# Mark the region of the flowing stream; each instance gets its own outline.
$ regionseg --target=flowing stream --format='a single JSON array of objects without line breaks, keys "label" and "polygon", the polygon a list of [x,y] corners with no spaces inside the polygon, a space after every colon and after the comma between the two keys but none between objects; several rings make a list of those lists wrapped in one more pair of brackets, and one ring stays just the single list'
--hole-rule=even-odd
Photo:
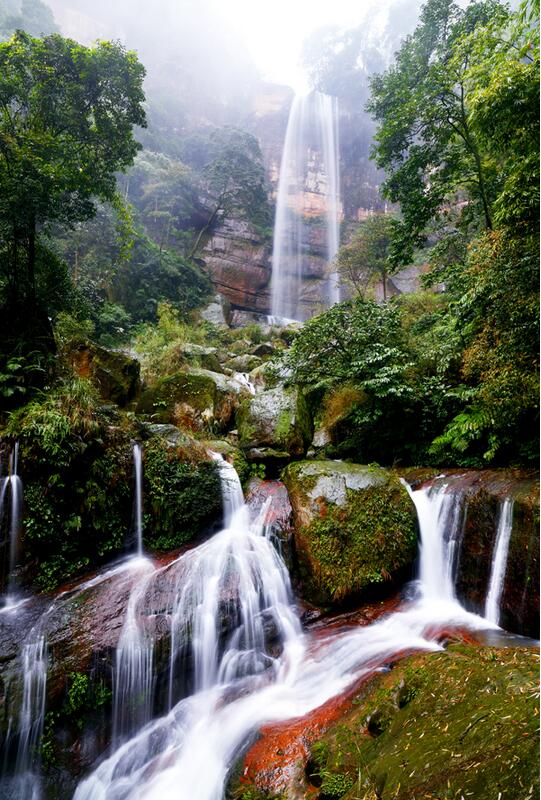
[{"label": "flowing stream", "polygon": [[[221,800],[230,766],[257,729],[265,723],[302,716],[344,691],[362,676],[382,667],[399,652],[440,649],[436,630],[453,625],[474,629],[490,629],[496,626],[462,609],[453,592],[453,569],[462,521],[457,496],[444,485],[410,493],[418,512],[421,531],[420,577],[415,590],[415,599],[403,609],[370,626],[344,632],[333,632],[316,639],[302,630],[290,586],[288,572],[265,527],[265,505],[256,520],[250,519],[235,469],[220,459],[224,500],[225,528],[210,540],[180,557],[177,563],[184,566],[171,619],[169,713],[148,722],[130,739],[122,743],[77,788],[74,800]],[[174,677],[180,655],[182,665],[193,670],[192,693],[183,697],[174,696]],[[145,587],[164,576],[164,567],[144,576]],[[126,630],[133,623],[128,612]]]},{"label": "flowing stream", "polygon": [[[320,305],[327,307],[339,301],[340,297],[337,275],[332,265],[339,246],[340,216],[340,199],[338,109],[338,100],[317,91],[306,95],[295,95],[290,112],[281,162],[277,198],[273,245],[271,295],[271,313],[274,319],[304,320],[308,314],[301,301],[301,282],[308,273],[307,268],[314,228],[323,216],[322,236],[324,241],[319,243],[318,250],[323,249],[328,267],[328,275],[325,288],[319,299]],[[312,207],[307,197],[321,199],[317,207]],[[318,165],[318,153],[322,159]]]}]

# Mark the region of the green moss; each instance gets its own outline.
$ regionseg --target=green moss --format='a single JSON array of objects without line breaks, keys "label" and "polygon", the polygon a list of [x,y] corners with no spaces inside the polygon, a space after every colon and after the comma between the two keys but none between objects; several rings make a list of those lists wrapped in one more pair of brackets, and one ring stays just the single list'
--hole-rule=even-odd
[{"label": "green moss", "polygon": [[[449,648],[446,652],[415,657],[401,663],[390,673],[376,678],[362,689],[356,704],[340,723],[333,726],[318,744],[320,757],[317,761],[321,777],[335,776],[339,787],[345,777],[350,780],[350,786],[341,797],[350,800],[360,797],[384,800],[409,800],[426,797],[441,800],[464,797],[513,799],[538,796],[539,790],[537,746],[538,715],[537,710],[538,675],[536,653],[526,650],[495,650],[461,645]],[[368,723],[377,710],[385,721],[379,731],[368,732]]]},{"label": "green moss", "polygon": [[408,494],[395,475],[376,466],[364,466],[331,462],[301,462],[287,467],[282,476],[288,489],[294,510],[295,526],[295,540],[304,596],[313,602],[325,605],[353,596],[376,584],[390,580],[397,571],[410,565],[416,553],[417,527],[415,511]]},{"label": "green moss", "polygon": [[212,379],[204,375],[179,372],[173,375],[162,378],[144,391],[138,405],[138,412],[150,414],[155,421],[162,422],[169,422],[172,418],[175,405],[179,403],[186,403],[197,411],[202,412],[208,409],[213,409],[216,395],[216,388]]},{"label": "green moss", "polygon": [[161,440],[152,441],[145,447],[144,456],[145,526],[145,544],[152,549],[166,551],[177,547],[189,541],[201,531],[203,527],[217,518],[221,512],[222,504],[220,481],[216,464],[211,461],[194,458],[194,453],[181,447],[173,448]]}]

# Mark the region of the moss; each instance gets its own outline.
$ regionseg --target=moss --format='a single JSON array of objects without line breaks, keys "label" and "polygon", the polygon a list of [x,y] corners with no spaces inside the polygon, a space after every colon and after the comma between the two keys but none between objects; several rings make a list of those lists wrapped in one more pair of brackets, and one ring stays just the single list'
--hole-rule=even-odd
[{"label": "moss", "polygon": [[194,457],[194,453],[181,447],[170,447],[165,442],[158,440],[149,442],[144,452],[145,532],[145,543],[147,547],[160,551],[166,551],[177,547],[189,541],[220,515],[222,509],[221,486],[217,468],[214,462]]},{"label": "moss", "polygon": [[123,353],[111,351],[83,339],[72,340],[65,345],[61,353],[62,360],[70,365],[81,378],[89,379],[96,388],[103,400],[113,402],[121,406],[125,406],[135,399],[140,386],[140,367],[138,361]]},{"label": "moss", "polygon": [[169,422],[173,419],[175,405],[179,403],[186,403],[196,411],[201,413],[208,409],[213,409],[216,395],[216,388],[212,379],[204,375],[179,372],[173,375],[162,378],[144,391],[139,401],[138,411],[152,416],[153,420],[160,422]]},{"label": "moss", "polygon": [[295,522],[295,538],[303,595],[313,602],[325,605],[343,601],[356,595],[375,585],[391,580],[398,571],[411,565],[416,553],[417,527],[415,510],[406,491],[395,475],[376,466],[364,466],[330,462],[303,462],[289,465],[282,475],[293,505]]},{"label": "moss", "polygon": [[[376,797],[385,800],[411,800],[423,797],[441,800],[464,797],[513,799],[539,796],[537,744],[538,717],[536,700],[538,682],[536,653],[526,650],[496,650],[461,645],[442,653],[417,656],[401,663],[390,673],[376,678],[362,690],[350,712],[322,738],[319,748],[318,773],[325,781],[334,775],[339,787],[346,786],[344,779],[349,779],[350,785],[340,797],[347,799]],[[369,722],[377,710],[385,721],[379,732],[369,730]]]}]

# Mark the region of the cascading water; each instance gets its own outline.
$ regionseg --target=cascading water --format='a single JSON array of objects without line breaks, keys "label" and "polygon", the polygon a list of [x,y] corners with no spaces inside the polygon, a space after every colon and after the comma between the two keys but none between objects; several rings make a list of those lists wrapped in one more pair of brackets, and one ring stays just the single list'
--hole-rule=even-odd
[{"label": "cascading water", "polygon": [[419,580],[421,598],[427,600],[456,601],[454,578],[464,519],[464,508],[460,494],[450,491],[447,483],[412,491],[407,484],[403,482],[407,489],[416,508],[421,532]]},{"label": "cascading water", "polygon": [[[116,749],[76,790],[75,800],[135,799],[156,800],[221,800],[229,768],[239,751],[258,727],[269,722],[305,715],[345,689],[360,677],[382,666],[399,651],[439,649],[436,640],[438,626],[459,625],[475,629],[492,627],[488,622],[465,611],[454,598],[452,587],[452,563],[462,519],[453,500],[457,499],[443,487],[411,493],[420,514],[421,540],[421,566],[419,599],[406,608],[368,627],[315,639],[303,632],[292,599],[287,568],[265,534],[265,506],[254,524],[250,522],[238,478],[232,467],[220,459],[224,500],[225,529],[176,561],[185,566],[177,585],[177,598],[171,617],[171,649],[168,714],[147,724],[139,733]],[[184,698],[174,694],[174,676],[180,665],[193,671],[193,694]],[[160,569],[149,580],[164,578],[165,570]]]},{"label": "cascading water", "polygon": [[485,607],[485,616],[488,621],[498,625],[500,618],[500,603],[504,584],[508,553],[513,523],[513,498],[506,498],[503,502],[500,510],[489,584]]},{"label": "cascading water", "polygon": [[140,559],[140,565],[145,569],[146,575],[136,584],[129,597],[125,621],[115,654],[115,667],[113,679],[113,742],[117,747],[125,739],[138,730],[151,719],[152,711],[154,682],[153,663],[153,641],[145,632],[138,619],[138,610],[154,569],[152,562]]},{"label": "cascading water", "polygon": [[[296,95],[291,107],[282,155],[277,197],[272,260],[271,313],[274,318],[302,320],[309,316],[308,309],[302,305],[301,282],[306,272],[310,245],[310,232],[318,217],[324,216],[324,250],[328,266],[332,265],[339,246],[340,212],[339,146],[338,135],[338,100],[317,91],[304,96]],[[341,300],[336,272],[332,268],[325,289],[319,299],[319,305],[327,307]],[[323,198],[323,207],[310,208],[306,201],[308,191]],[[314,159],[319,152],[322,159],[317,176],[312,173],[318,169]]]},{"label": "cascading water", "polygon": [[16,442],[10,455],[9,462],[8,476],[3,479],[0,488],[0,525],[1,525],[8,495],[7,491],[9,486],[10,509],[8,538],[9,544],[9,555],[7,585],[7,590],[5,598],[5,605],[9,607],[16,602],[15,591],[15,581],[14,572],[18,564],[20,537],[23,491],[22,482],[18,474],[19,443]]},{"label": "cascading water", "polygon": [[136,552],[138,556],[142,556],[143,550],[143,518],[142,495],[142,450],[140,445],[135,443],[133,447],[133,455],[135,478],[134,511],[135,519],[136,545]]}]

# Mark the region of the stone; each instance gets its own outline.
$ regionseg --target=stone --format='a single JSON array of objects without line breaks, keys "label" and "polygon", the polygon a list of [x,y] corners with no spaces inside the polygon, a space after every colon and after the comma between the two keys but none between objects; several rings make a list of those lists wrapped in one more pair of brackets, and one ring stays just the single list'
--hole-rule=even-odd
[{"label": "stone", "polygon": [[296,388],[277,387],[256,395],[250,399],[242,402],[237,410],[236,417],[240,445],[248,453],[254,449],[266,448],[288,454],[291,458],[302,457],[312,437],[312,425],[310,413],[302,392]]},{"label": "stone", "polygon": [[185,359],[186,363],[193,367],[205,369],[214,372],[221,372],[222,370],[218,354],[218,349],[214,347],[206,347],[191,343],[181,345],[180,352]]},{"label": "stone", "polygon": [[231,315],[231,308],[228,299],[218,292],[209,304],[200,311],[201,318],[206,321],[218,326],[228,326]]},{"label": "stone", "polygon": [[288,465],[281,475],[288,490],[293,509],[295,546],[298,557],[302,596],[309,601],[321,605],[341,604],[386,583],[391,585],[411,570],[417,547],[417,521],[415,509],[406,490],[395,473],[378,467],[331,461],[306,461]]},{"label": "stone", "polygon": [[70,343],[65,353],[65,357],[71,364],[75,371],[80,377],[88,379],[94,384],[103,400],[112,402],[120,406],[125,406],[134,400],[140,389],[140,366],[138,360],[120,351],[111,351],[86,340],[78,340]]},{"label": "stone", "polygon": [[168,423],[173,422],[183,428],[194,430],[204,430],[214,426],[220,430],[226,430],[241,399],[250,393],[242,384],[222,374],[202,369],[191,368],[160,379],[143,391],[137,409],[139,413],[150,415],[155,422]]},{"label": "stone", "polygon": [[260,366],[263,361],[257,355],[253,355],[248,353],[236,356],[224,362],[224,368],[232,370],[234,372],[248,373]]}]

